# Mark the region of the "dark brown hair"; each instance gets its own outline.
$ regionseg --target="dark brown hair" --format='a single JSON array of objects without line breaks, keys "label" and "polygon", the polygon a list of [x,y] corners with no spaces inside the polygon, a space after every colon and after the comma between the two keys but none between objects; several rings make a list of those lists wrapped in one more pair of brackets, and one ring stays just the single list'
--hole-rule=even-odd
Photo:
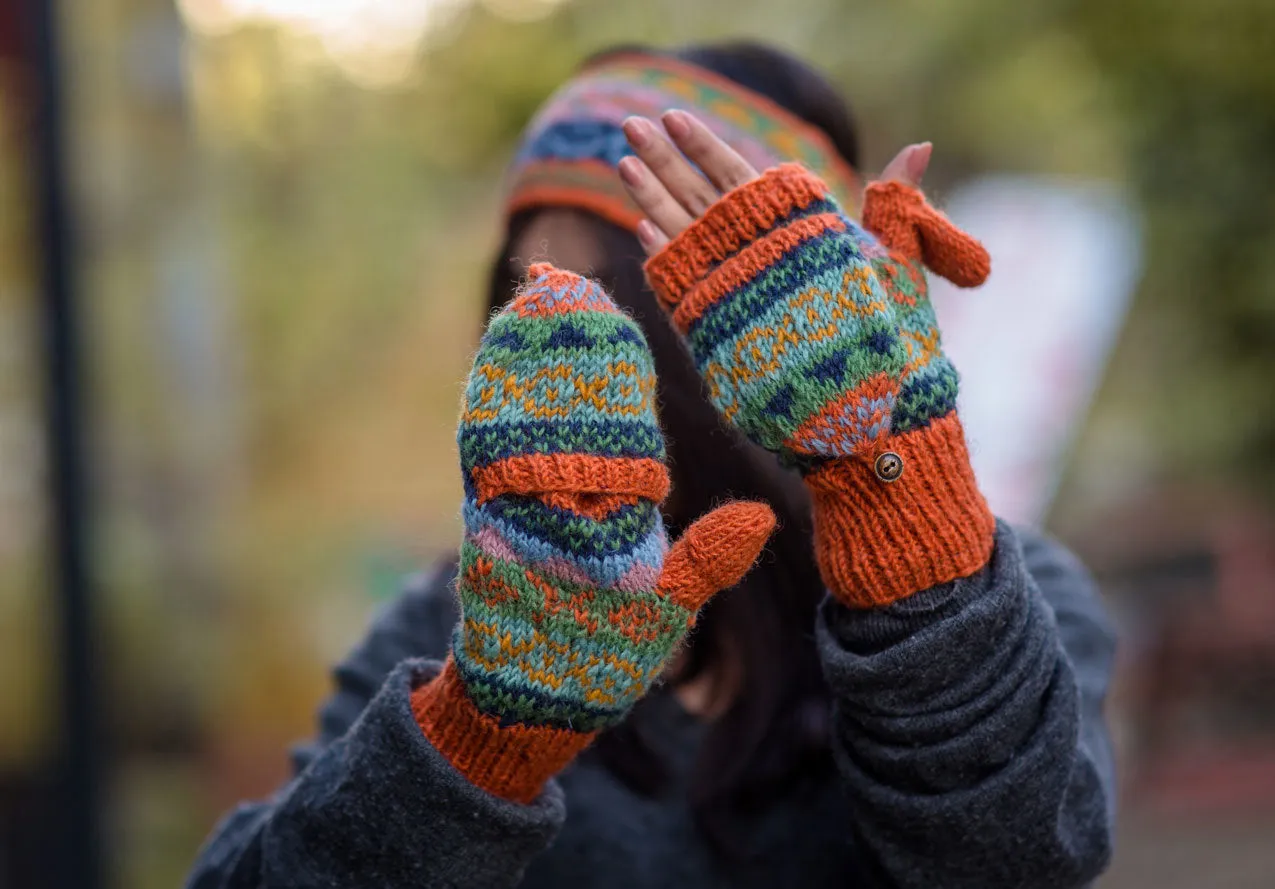
[{"label": "dark brown hair", "polygon": [[[707,727],[690,778],[690,803],[698,825],[715,848],[736,863],[745,857],[748,817],[779,798],[830,772],[828,696],[813,639],[815,611],[825,594],[811,545],[810,503],[800,480],[765,452],[722,423],[680,338],[668,322],[642,276],[643,253],[633,234],[582,212],[604,259],[602,266],[589,271],[643,327],[656,361],[661,424],[667,436],[674,492],[664,509],[671,539],[702,514],[730,498],[762,500],[773,506],[781,523],[760,562],[741,584],[715,597],[703,611],[689,640],[687,663],[674,683],[734,670],[733,692],[718,684],[715,694],[732,694],[724,713]],[[858,144],[850,114],[833,88],[807,65],[780,52],[754,44],[740,43],[679,50],[668,55],[713,71],[763,95],[826,132],[847,163],[858,166]],[[622,725],[604,734],[593,749],[613,774],[638,794],[658,796],[669,783],[669,770],[644,733],[645,714],[661,702],[649,695]],[[528,210],[512,219],[490,281],[489,309],[496,309],[510,298],[521,274],[512,250],[536,212]],[[653,52],[642,47],[618,47],[602,55],[625,51]]]}]

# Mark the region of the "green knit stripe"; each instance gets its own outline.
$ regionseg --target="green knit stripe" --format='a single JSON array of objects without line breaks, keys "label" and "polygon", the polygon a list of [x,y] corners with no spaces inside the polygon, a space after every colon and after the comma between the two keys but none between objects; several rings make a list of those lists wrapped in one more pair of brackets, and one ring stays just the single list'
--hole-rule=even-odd
[{"label": "green knit stripe", "polygon": [[688,625],[689,612],[651,591],[644,592],[592,586],[568,580],[558,574],[490,555],[469,542],[462,547],[460,598],[464,617],[454,640],[453,655],[476,705],[482,710],[525,724],[568,726],[587,732],[626,712],[652,682]]}]

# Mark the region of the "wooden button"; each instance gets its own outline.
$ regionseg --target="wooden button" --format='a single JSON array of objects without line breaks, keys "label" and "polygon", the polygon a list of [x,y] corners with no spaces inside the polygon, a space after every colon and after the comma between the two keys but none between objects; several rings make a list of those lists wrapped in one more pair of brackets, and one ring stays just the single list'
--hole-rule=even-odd
[{"label": "wooden button", "polygon": [[878,456],[874,463],[874,471],[879,480],[886,483],[894,482],[902,476],[904,468],[904,463],[901,457],[896,453],[887,451]]}]

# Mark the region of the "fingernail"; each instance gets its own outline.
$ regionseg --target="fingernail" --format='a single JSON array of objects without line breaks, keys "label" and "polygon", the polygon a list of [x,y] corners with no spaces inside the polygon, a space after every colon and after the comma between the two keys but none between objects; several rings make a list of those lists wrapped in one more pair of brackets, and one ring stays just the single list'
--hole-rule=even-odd
[{"label": "fingernail", "polygon": [[648,248],[654,242],[656,234],[653,224],[649,221],[643,218],[638,224],[636,231],[637,237],[644,248]]},{"label": "fingernail", "polygon": [[621,159],[618,164],[618,172],[623,182],[631,186],[637,186],[640,179],[640,172],[638,159],[629,156]]},{"label": "fingernail", "polygon": [[914,183],[919,185],[928,167],[931,158],[933,145],[927,141],[913,146],[907,159],[907,167],[910,177]]},{"label": "fingernail", "polygon": [[647,146],[651,133],[651,125],[643,117],[631,116],[624,121],[622,125],[623,130],[630,144],[637,148]]},{"label": "fingernail", "polygon": [[670,135],[676,139],[684,138],[690,135],[691,128],[688,116],[683,110],[673,109],[662,114],[662,120],[666,129]]}]

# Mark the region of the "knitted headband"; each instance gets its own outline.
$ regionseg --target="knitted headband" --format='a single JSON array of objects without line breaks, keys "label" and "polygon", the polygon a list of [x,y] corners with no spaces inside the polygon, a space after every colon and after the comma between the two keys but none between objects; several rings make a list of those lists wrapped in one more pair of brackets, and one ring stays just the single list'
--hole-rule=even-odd
[{"label": "knitted headband", "polygon": [[839,156],[826,134],[772,101],[713,72],[685,62],[664,57],[628,53],[607,57],[587,67],[561,88],[542,107],[528,127],[511,166],[507,214],[538,207],[570,207],[589,211],[632,231],[643,216],[624,189],[615,170],[620,159],[631,153],[620,124],[630,115],[656,117],[672,107],[693,111],[707,126],[760,171],[787,161],[798,161],[824,181],[847,212],[857,216],[861,188],[855,171]]}]

